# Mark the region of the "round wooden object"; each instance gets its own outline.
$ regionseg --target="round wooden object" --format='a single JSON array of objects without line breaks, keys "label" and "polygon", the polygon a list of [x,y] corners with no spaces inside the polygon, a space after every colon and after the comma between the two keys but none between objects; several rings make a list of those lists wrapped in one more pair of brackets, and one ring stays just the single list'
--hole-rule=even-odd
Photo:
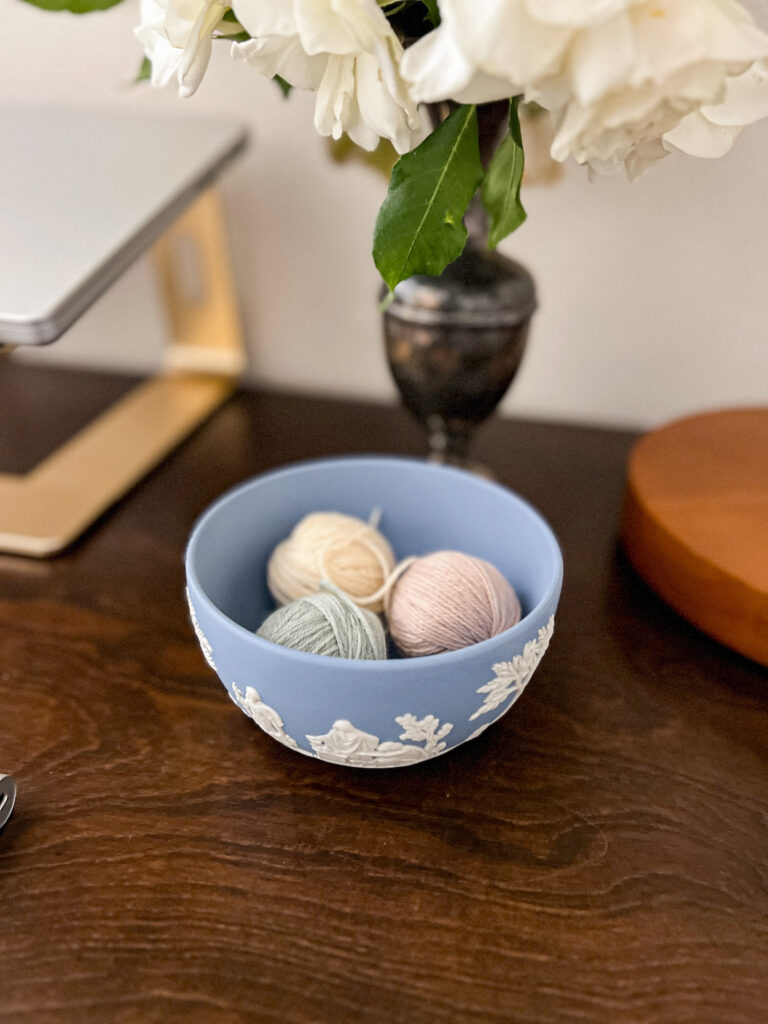
[{"label": "round wooden object", "polygon": [[622,526],[622,539],[631,562],[652,588],[685,618],[717,640],[764,665],[768,665],[768,408],[723,411],[694,416],[673,423],[641,438],[631,454]]}]

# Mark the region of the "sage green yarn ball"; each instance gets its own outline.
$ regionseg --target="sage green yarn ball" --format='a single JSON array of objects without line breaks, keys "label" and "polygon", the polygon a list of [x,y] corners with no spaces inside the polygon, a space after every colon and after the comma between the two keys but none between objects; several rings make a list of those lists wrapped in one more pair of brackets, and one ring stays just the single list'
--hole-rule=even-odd
[{"label": "sage green yarn ball", "polygon": [[386,658],[386,640],[383,626],[375,614],[358,606],[336,587],[323,582],[321,592],[294,600],[270,614],[257,631],[259,637],[292,649],[314,654],[361,660],[382,660]]}]

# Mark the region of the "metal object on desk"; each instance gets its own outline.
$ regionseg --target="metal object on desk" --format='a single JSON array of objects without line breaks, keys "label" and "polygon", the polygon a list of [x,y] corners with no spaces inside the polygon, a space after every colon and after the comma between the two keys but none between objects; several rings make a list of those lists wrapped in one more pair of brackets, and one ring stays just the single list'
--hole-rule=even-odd
[{"label": "metal object on desk", "polygon": [[15,804],[16,794],[16,787],[14,779],[9,775],[4,775],[0,774],[0,829],[1,831],[10,818]]},{"label": "metal object on desk", "polygon": [[523,266],[496,253],[489,253],[470,240],[461,256],[439,276],[416,275],[400,283],[395,290],[394,299],[383,316],[387,359],[405,407],[426,428],[431,460],[484,470],[467,459],[473,432],[494,410],[512,382],[524,354],[530,321],[536,307],[534,279]]},{"label": "metal object on desk", "polygon": [[[246,144],[244,128],[218,121],[174,120],[78,111],[20,109],[0,111],[0,135],[13,160],[0,161],[0,236],[5,241],[0,256],[0,345],[40,345],[55,340],[151,245],[173,335],[160,374],[142,384],[24,476],[0,474],[0,551],[42,557],[54,554],[75,540],[91,523],[142,478],[232,393],[244,362],[241,329],[222,213],[211,184]],[[193,284],[182,270],[192,265],[196,273]]]},{"label": "metal object on desk", "polygon": [[[516,375],[524,353],[530,322],[537,305],[534,279],[524,266],[488,248],[488,217],[479,193],[474,196],[463,219],[469,236],[462,254],[438,276],[415,275],[396,286],[393,299],[383,315],[386,352],[390,369],[406,408],[426,429],[430,461],[456,465],[492,477],[492,471],[468,458],[473,433],[494,411]],[[480,157],[487,168],[500,141],[508,130],[509,104],[500,101],[480,104],[477,111]],[[433,128],[443,121],[456,105],[450,102],[426,104]]]}]

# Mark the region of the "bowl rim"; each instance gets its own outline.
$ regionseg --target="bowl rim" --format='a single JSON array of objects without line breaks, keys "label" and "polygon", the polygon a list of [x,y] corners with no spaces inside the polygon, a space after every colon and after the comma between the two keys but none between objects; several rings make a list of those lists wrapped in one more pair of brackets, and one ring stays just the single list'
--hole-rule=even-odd
[{"label": "bowl rim", "polygon": [[346,454],[335,456],[307,458],[282,465],[249,478],[228,488],[199,515],[191,530],[184,554],[184,561],[188,588],[191,583],[209,611],[225,629],[270,654],[288,658],[298,666],[303,663],[309,668],[328,663],[328,657],[285,647],[262,638],[224,613],[209,597],[198,576],[195,561],[196,551],[206,525],[226,505],[251,489],[255,489],[279,477],[297,476],[329,465],[376,464],[408,465],[439,475],[447,474],[470,480],[479,487],[497,492],[521,507],[540,528],[553,557],[555,571],[542,598],[515,625],[483,641],[456,650],[412,657],[362,660],[332,657],[334,671],[359,672],[363,665],[367,674],[387,671],[416,672],[428,663],[430,667],[472,659],[481,652],[528,633],[527,623],[545,608],[561,588],[563,579],[563,557],[557,537],[546,519],[532,504],[504,485],[484,478],[458,467],[432,463],[416,457],[389,455]]}]

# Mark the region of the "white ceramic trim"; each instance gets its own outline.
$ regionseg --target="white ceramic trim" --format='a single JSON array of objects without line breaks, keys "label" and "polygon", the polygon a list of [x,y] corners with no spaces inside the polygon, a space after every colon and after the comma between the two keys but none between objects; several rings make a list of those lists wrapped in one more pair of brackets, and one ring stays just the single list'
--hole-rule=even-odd
[{"label": "white ceramic trim", "polygon": [[494,678],[479,688],[476,693],[486,695],[482,705],[470,717],[470,722],[494,710],[505,702],[512,695],[513,699],[505,710],[512,706],[522,693],[548,648],[554,629],[554,616],[551,616],[546,625],[539,630],[537,636],[526,643],[521,654],[515,655],[511,661],[498,663],[493,665]]}]

